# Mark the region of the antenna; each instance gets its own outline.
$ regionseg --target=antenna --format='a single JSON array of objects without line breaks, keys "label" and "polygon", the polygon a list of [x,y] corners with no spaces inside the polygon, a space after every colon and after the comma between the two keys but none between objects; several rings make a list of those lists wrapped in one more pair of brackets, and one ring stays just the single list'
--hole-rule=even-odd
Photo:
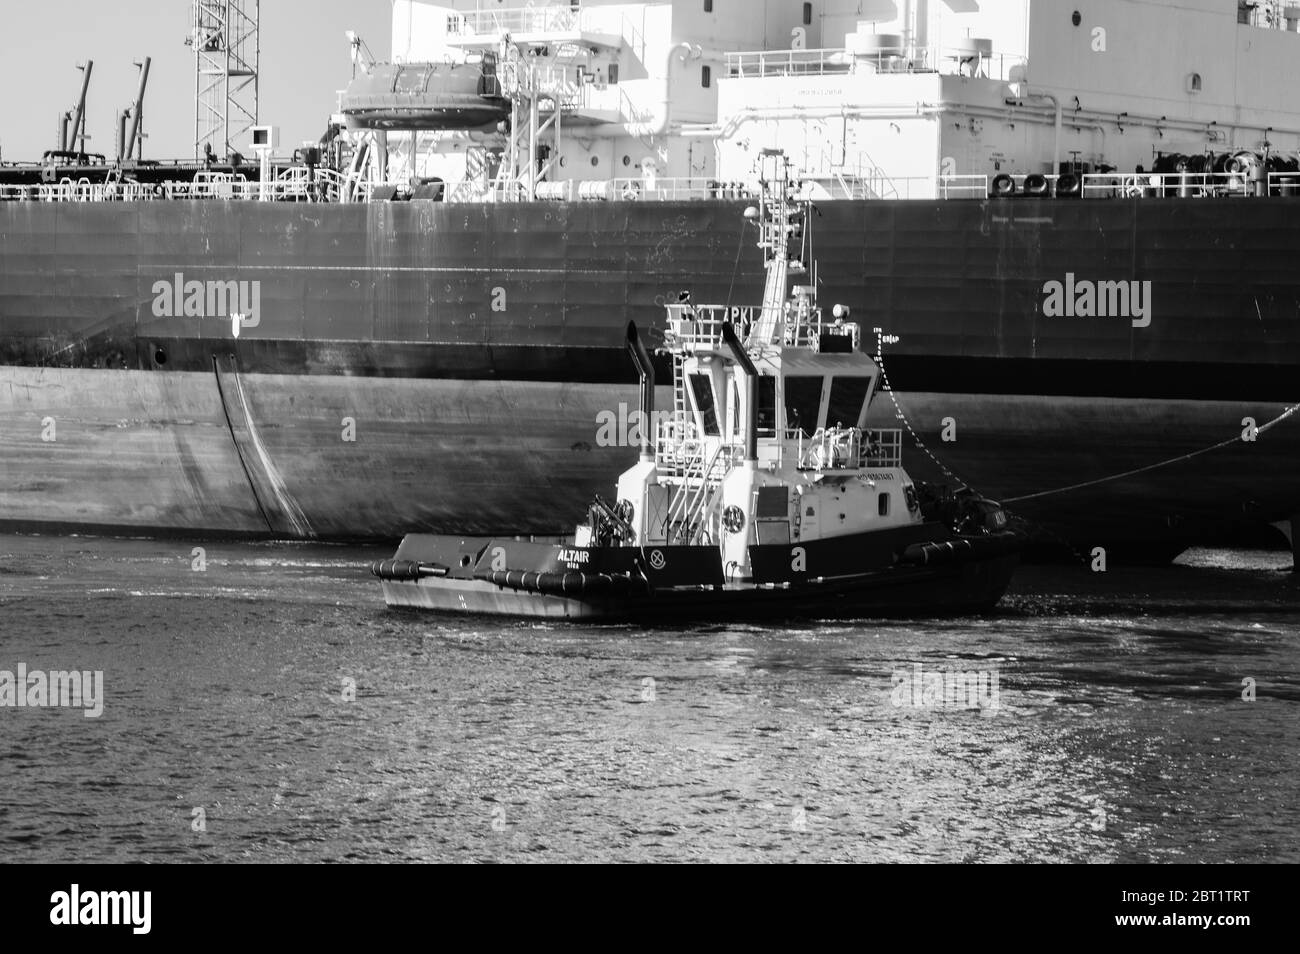
[{"label": "antenna", "polygon": [[193,0],[192,30],[186,42],[194,51],[196,64],[195,103],[196,111],[195,158],[203,156],[207,150],[224,157],[236,151],[236,145],[258,121],[258,76],[260,57],[260,0]]}]

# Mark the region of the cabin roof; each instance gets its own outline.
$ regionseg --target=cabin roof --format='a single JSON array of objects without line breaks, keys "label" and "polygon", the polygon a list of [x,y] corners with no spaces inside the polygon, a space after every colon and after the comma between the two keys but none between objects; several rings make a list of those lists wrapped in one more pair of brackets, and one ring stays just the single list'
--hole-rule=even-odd
[{"label": "cabin roof", "polygon": [[[822,354],[799,348],[790,348],[781,350],[779,365],[781,374],[806,376],[831,374],[836,375],[854,374],[864,376],[875,376],[878,372],[877,363],[868,355],[862,352],[847,354]],[[762,372],[775,373],[777,362],[771,355],[754,359],[755,366]]]}]

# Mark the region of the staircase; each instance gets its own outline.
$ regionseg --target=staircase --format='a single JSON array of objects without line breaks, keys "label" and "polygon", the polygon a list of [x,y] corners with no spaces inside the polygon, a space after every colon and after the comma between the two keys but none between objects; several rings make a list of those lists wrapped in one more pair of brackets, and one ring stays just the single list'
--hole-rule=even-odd
[{"label": "staircase", "polygon": [[669,542],[685,545],[696,545],[701,542],[707,521],[716,510],[722,499],[721,489],[722,481],[734,466],[738,449],[735,445],[721,444],[706,463],[702,454],[694,457],[689,461],[670,503],[667,524]]}]

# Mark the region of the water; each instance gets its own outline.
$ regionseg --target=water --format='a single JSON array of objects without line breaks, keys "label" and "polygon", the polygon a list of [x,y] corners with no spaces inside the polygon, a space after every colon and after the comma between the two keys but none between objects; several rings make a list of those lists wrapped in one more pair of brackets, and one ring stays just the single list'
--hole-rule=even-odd
[{"label": "water", "polygon": [[[296,545],[208,545],[204,572],[195,572],[189,543],[0,536],[0,668],[104,670],[105,712],[95,720],[74,709],[0,708],[0,851],[14,861],[628,860],[1067,861],[1299,861],[1300,590],[1282,553],[1193,553],[1169,570],[1090,574],[1078,568],[1024,568],[997,616],[950,621],[642,629],[453,620],[389,612],[363,566],[388,552]],[[892,675],[922,670],[997,674],[997,709],[896,706]],[[1243,679],[1255,679],[1255,702],[1243,701]]]}]

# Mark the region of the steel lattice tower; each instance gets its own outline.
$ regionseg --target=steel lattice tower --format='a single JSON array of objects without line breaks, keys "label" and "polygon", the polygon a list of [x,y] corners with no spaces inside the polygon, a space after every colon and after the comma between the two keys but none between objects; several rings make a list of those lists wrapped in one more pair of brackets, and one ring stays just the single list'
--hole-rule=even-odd
[{"label": "steel lattice tower", "polygon": [[196,112],[195,143],[196,157],[203,158],[206,145],[221,159],[247,146],[243,139],[248,130],[258,122],[258,77],[260,54],[259,14],[260,0],[194,0],[192,30],[187,42],[194,50],[196,65]]}]

